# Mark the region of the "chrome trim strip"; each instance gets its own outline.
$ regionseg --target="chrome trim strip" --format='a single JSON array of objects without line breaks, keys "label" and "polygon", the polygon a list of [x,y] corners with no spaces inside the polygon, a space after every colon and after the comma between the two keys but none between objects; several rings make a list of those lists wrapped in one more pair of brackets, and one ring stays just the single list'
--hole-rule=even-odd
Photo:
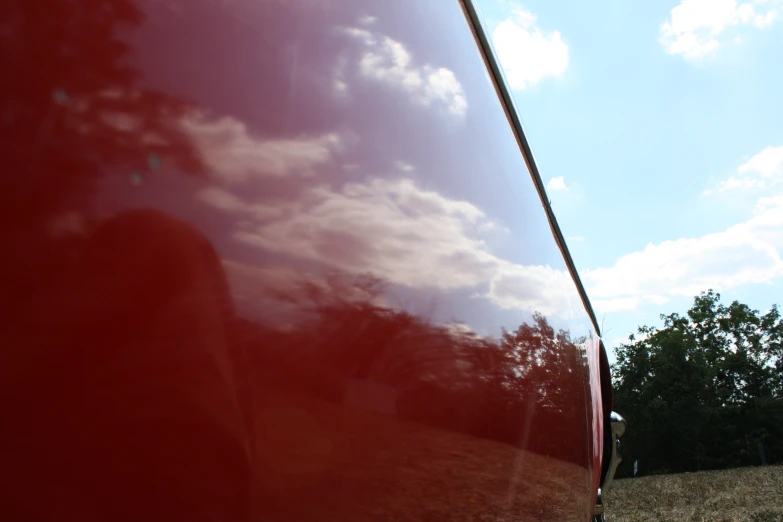
[{"label": "chrome trim strip", "polygon": [[550,227],[563,256],[571,276],[576,285],[584,306],[592,321],[596,333],[600,338],[600,330],[592,307],[580,278],[546,194],[545,187],[511,95],[496,56],[482,24],[480,15],[474,4],[473,0],[460,0],[492,80],[517,141],[547,215]]},{"label": "chrome trim strip", "polygon": [[610,421],[612,436],[612,453],[606,477],[601,487],[605,491],[609,486],[613,480],[617,468],[622,460],[620,453],[620,442],[619,438],[625,434],[627,424],[624,418],[615,412],[611,412],[610,417]]}]

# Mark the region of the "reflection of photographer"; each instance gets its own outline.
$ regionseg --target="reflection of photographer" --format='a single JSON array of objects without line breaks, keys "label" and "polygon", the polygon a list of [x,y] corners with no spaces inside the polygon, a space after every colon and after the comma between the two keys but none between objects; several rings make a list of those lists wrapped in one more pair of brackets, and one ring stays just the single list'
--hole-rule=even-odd
[{"label": "reflection of photographer", "polygon": [[27,416],[16,420],[9,471],[20,479],[9,489],[3,488],[3,504],[13,506],[10,519],[63,520],[248,520],[250,512],[251,437],[239,402],[238,385],[227,331],[233,316],[233,307],[219,260],[207,239],[183,223],[156,211],[129,211],[104,222],[87,242],[69,285],[45,313],[58,317],[57,327],[29,336],[29,350],[38,350],[37,366],[22,368],[32,389],[24,390]]}]

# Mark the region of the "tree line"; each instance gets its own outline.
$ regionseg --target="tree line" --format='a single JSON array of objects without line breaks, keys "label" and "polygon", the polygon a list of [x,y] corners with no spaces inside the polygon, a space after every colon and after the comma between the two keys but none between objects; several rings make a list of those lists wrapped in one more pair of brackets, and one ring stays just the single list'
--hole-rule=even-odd
[{"label": "tree line", "polygon": [[674,313],[660,316],[663,322],[662,328],[643,326],[616,349],[617,360],[613,367],[615,409],[627,419],[629,428],[622,442],[623,461],[618,471],[617,477],[632,476],[635,460],[640,474],[671,473],[778,463],[783,463],[783,321],[776,305],[763,314],[737,301],[724,305],[719,294],[710,290],[695,297],[692,306],[684,316]]},{"label": "tree line", "polygon": [[330,402],[347,404],[352,386],[371,382],[374,389],[386,389],[392,404],[384,406],[382,412],[392,414],[401,420],[523,447],[529,451],[582,465],[589,461],[589,366],[583,338],[572,339],[568,331],[555,329],[542,314],[534,314],[530,322],[522,322],[515,330],[501,330],[499,337],[486,337],[453,325],[438,325],[409,312],[390,308],[376,299],[383,294],[386,283],[373,276],[346,277],[335,274],[325,288],[308,284],[294,300],[303,317],[294,328],[282,329],[273,324],[241,320],[233,327],[242,351],[248,354],[252,385],[256,396],[267,396],[269,389],[312,396]]}]

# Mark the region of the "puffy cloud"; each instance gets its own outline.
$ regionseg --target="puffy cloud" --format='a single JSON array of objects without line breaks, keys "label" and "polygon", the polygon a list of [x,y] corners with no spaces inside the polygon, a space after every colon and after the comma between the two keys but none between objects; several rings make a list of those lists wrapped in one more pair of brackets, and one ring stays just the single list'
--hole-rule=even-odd
[{"label": "puffy cloud", "polygon": [[[224,259],[222,263],[232,295],[233,300],[243,313],[276,329],[286,330],[314,312],[313,307],[330,302],[368,302],[381,306],[387,305],[385,300],[362,284],[362,277],[342,280],[328,275],[297,270],[285,265],[264,265],[260,266]],[[312,302],[310,307],[302,306],[308,299]]]},{"label": "puffy cloud", "polygon": [[[595,307],[602,312],[634,309],[647,303],[661,304],[671,296],[692,296],[709,288],[720,290],[752,283],[769,283],[783,275],[783,261],[779,252],[783,245],[783,194],[758,199],[753,215],[746,220],[719,232],[693,238],[684,238],[647,245],[645,249],[620,257],[612,267],[583,271],[582,276]],[[737,174],[720,183],[717,188],[708,191],[735,189],[768,189],[783,180],[783,146],[766,148],[738,167]]]},{"label": "puffy cloud", "polygon": [[757,174],[764,178],[770,178],[783,176],[783,146],[773,147],[770,146],[765,149],[756,155],[738,169],[739,173],[744,174]]},{"label": "puffy cloud", "polygon": [[616,337],[609,341],[607,343],[605,339],[605,346],[608,348],[612,348],[617,347],[628,342],[628,337]]},{"label": "puffy cloud", "polygon": [[373,25],[377,22],[377,17],[368,15],[362,15],[358,20],[361,25],[366,25],[364,26]]},{"label": "puffy cloud", "polygon": [[[415,103],[425,106],[439,105],[455,116],[464,116],[468,108],[468,102],[462,87],[455,75],[450,69],[426,64],[416,64],[404,44],[385,35],[361,28],[351,27],[344,29],[344,33],[361,43],[363,49],[358,64],[358,71],[363,77],[406,92]],[[341,78],[335,85],[343,89],[348,87]],[[344,70],[338,70],[339,75],[345,75]]]},{"label": "puffy cloud", "polygon": [[780,0],[755,0],[741,4],[734,0],[682,0],[671,11],[669,19],[661,26],[660,40],[668,53],[682,55],[686,60],[697,61],[713,54],[731,38],[726,33],[729,28],[752,25],[761,28],[768,26],[778,19],[781,13],[779,8]]},{"label": "puffy cloud", "polygon": [[651,294],[641,296],[620,297],[605,299],[595,299],[590,302],[596,310],[602,313],[633,310],[643,304],[648,304],[661,305],[668,302],[668,298],[659,295]]},{"label": "puffy cloud", "polygon": [[[355,140],[355,136],[348,132],[326,132],[285,137],[268,137],[255,132],[242,120],[229,116],[215,116],[198,109],[175,104],[171,108],[159,110],[158,118],[151,123],[137,113],[128,112],[127,107],[143,106],[149,93],[134,89],[108,89],[91,96],[70,97],[67,92],[57,89],[54,94],[58,103],[67,105],[69,113],[65,123],[81,134],[104,134],[108,129],[116,139],[125,139],[125,135],[134,137],[142,145],[153,147],[172,164],[185,163],[189,169],[198,159],[212,176],[228,183],[244,182],[255,177],[309,176],[315,174],[316,170],[330,162]],[[121,101],[126,108],[121,110],[112,107]],[[96,117],[84,118],[94,112]]]},{"label": "puffy cloud", "polygon": [[401,160],[399,160],[394,163],[395,168],[400,171],[403,172],[411,172],[415,170],[415,167],[411,164]]},{"label": "puffy cloud", "polygon": [[200,201],[235,215],[237,222],[251,221],[236,229],[234,237],[239,241],[269,251],[315,262],[354,274],[369,273],[395,284],[411,287],[434,287],[444,290],[471,289],[505,309],[518,309],[568,317],[575,315],[582,308],[575,286],[567,271],[545,266],[525,266],[509,262],[492,254],[487,245],[478,235],[478,231],[497,227],[478,207],[468,202],[448,198],[436,192],[423,189],[410,179],[372,179],[359,183],[348,183],[338,190],[324,186],[316,186],[305,191],[295,202],[264,204],[250,202],[214,187],[198,194]]},{"label": "puffy cloud", "polygon": [[545,315],[569,315],[582,306],[580,298],[570,274],[565,270],[557,270],[548,266],[528,266],[503,264],[490,282],[489,298],[504,309],[517,309],[538,311]]},{"label": "puffy cloud", "polygon": [[704,195],[708,195],[716,191],[721,191],[741,189],[765,189],[777,184],[783,179],[783,146],[774,147],[770,146],[764,149],[738,168],[737,174],[719,183],[716,189],[707,189]]},{"label": "puffy cloud", "polygon": [[371,272],[394,283],[410,286],[432,286],[447,289],[475,286],[489,279],[499,261],[487,252],[484,244],[470,234],[471,227],[486,218],[482,212],[470,203],[448,199],[436,193],[420,190],[411,180],[389,180],[375,179],[364,183],[347,184],[339,192],[323,186],[311,189],[300,204],[297,212],[291,212],[286,218],[265,223],[251,231],[238,232],[236,238],[243,242],[269,250],[326,263],[335,267],[358,273]]},{"label": "puffy cloud", "polygon": [[783,196],[780,195],[771,197],[763,197],[758,200],[753,217],[743,224],[742,226],[747,233],[752,233],[754,236],[778,249],[783,248]]},{"label": "puffy cloud", "polygon": [[775,10],[769,10],[766,14],[762,15],[756,15],[753,20],[754,26],[761,28],[767,27],[780,18],[781,11]]},{"label": "puffy cloud", "polygon": [[334,132],[313,136],[303,136],[296,138],[264,138],[252,132],[245,123],[232,117],[210,118],[200,112],[194,111],[181,120],[180,124],[185,132],[192,138],[195,146],[214,175],[228,182],[242,182],[257,176],[314,175],[315,168],[330,162],[336,153],[340,152],[346,144],[347,136]]},{"label": "puffy cloud", "polygon": [[558,30],[545,32],[536,25],[536,17],[531,13],[522,9],[516,9],[512,16],[500,22],[492,33],[492,41],[511,88],[523,89],[536,84],[547,77],[560,77],[567,70],[569,59],[569,49]]},{"label": "puffy cloud", "polygon": [[551,179],[547,184],[547,189],[551,191],[567,191],[568,189],[563,176],[558,176],[560,177],[555,177]]},{"label": "puffy cloud", "polygon": [[620,257],[612,267],[583,271],[582,276],[595,306],[600,312],[633,309],[645,303],[661,304],[670,296],[692,296],[709,288],[718,290],[731,288],[750,283],[767,283],[783,275],[783,263],[778,250],[783,244],[783,198],[770,199],[759,205],[755,216],[724,231],[694,238],[685,238],[648,245],[642,250]]},{"label": "puffy cloud", "polygon": [[632,296],[630,297],[624,297],[605,299],[593,299],[591,303],[595,309],[601,313],[634,310],[644,302],[642,298],[637,296]]}]

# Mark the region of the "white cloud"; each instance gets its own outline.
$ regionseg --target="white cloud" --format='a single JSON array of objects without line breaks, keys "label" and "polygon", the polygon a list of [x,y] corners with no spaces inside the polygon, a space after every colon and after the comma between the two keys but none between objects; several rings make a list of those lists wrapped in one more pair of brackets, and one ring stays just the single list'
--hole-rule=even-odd
[{"label": "white cloud", "polygon": [[512,16],[500,22],[492,33],[492,41],[511,88],[523,89],[536,84],[547,77],[560,77],[567,70],[569,59],[569,49],[558,30],[545,32],[536,25],[536,17],[531,13],[522,9],[516,9]]},{"label": "white cloud", "polygon": [[616,337],[607,343],[606,341],[604,345],[608,348],[612,348],[620,346],[620,345],[628,342],[628,338],[627,336],[625,337]]},{"label": "white cloud", "polygon": [[756,155],[738,169],[739,173],[744,174],[757,174],[764,178],[778,177],[783,176],[783,146],[775,147],[770,146],[765,149]]},{"label": "white cloud", "polygon": [[563,176],[558,176],[560,177],[555,177],[551,179],[547,184],[547,189],[551,191],[567,191],[568,189]]},{"label": "white cloud", "polygon": [[739,4],[736,0],[682,0],[671,11],[669,19],[661,27],[659,39],[668,53],[681,55],[687,60],[698,61],[716,53],[720,47],[731,40],[731,35],[727,34],[729,29],[750,25],[760,28],[767,27],[780,17],[779,0],[755,0]]},{"label": "white cloud", "polygon": [[767,27],[780,18],[780,11],[772,10],[763,15],[757,15],[754,19],[754,23],[757,27],[762,28]]},{"label": "white cloud", "polygon": [[234,302],[243,314],[272,328],[283,330],[293,327],[300,321],[315,311],[304,303],[310,302],[311,306],[323,305],[329,302],[369,302],[382,307],[387,304],[382,296],[371,293],[361,285],[361,277],[353,278],[336,278],[324,273],[303,271],[284,265],[271,265],[265,262],[259,266],[225,259],[222,262]]},{"label": "white cloud", "polygon": [[373,25],[377,22],[377,17],[368,15],[362,15],[358,20],[361,25],[366,25],[364,26]]},{"label": "white cloud", "polygon": [[229,182],[242,182],[256,176],[314,175],[315,168],[330,162],[335,154],[342,150],[347,140],[346,136],[336,132],[331,132],[313,136],[303,136],[296,138],[265,138],[252,133],[245,123],[232,117],[210,118],[199,112],[194,111],[182,119],[180,123],[182,128],[192,139],[196,148],[213,175]]},{"label": "white cloud", "polygon": [[750,283],[768,283],[783,275],[783,262],[778,251],[783,244],[783,198],[770,198],[758,207],[756,215],[744,222],[720,232],[694,238],[686,238],[649,245],[642,250],[620,257],[612,267],[583,271],[582,276],[597,311],[631,310],[645,303],[661,304],[671,296],[692,296],[710,288],[718,290],[731,288]]},{"label": "white cloud", "polygon": [[638,296],[618,297],[606,299],[600,299],[592,300],[591,303],[598,312],[602,313],[621,311],[626,311],[633,310],[643,304],[648,304],[661,305],[666,303],[670,299],[659,295],[650,294],[642,296]]},{"label": "white cloud", "polygon": [[411,172],[415,170],[415,167],[411,164],[401,160],[399,160],[394,163],[395,168],[400,171],[403,172]]},{"label": "white cloud", "polygon": [[490,278],[499,261],[487,252],[484,244],[469,233],[471,227],[487,218],[479,209],[467,202],[447,199],[434,192],[422,191],[411,180],[388,180],[376,179],[363,183],[346,184],[340,192],[324,187],[313,188],[299,204],[299,210],[279,220],[263,224],[253,230],[236,234],[240,241],[269,250],[326,263],[342,269],[358,273],[369,271],[394,283],[410,286],[432,286],[449,289],[475,286]]},{"label": "white cloud", "polygon": [[651,303],[656,305],[660,305],[666,303],[669,299],[663,296],[652,294],[651,295],[647,295],[646,294],[645,299]]},{"label": "white cloud", "polygon": [[364,77],[407,92],[416,103],[425,106],[437,105],[445,108],[448,112],[457,116],[464,116],[468,108],[468,102],[462,87],[455,75],[450,69],[426,64],[417,65],[404,44],[385,35],[360,28],[353,27],[344,29],[344,33],[350,36],[362,44],[363,49],[358,65],[359,73]]},{"label": "white cloud", "polygon": [[761,151],[739,167],[736,174],[723,181],[714,189],[705,190],[705,196],[717,191],[752,189],[767,189],[783,181],[783,146],[774,147],[770,146]]},{"label": "white cloud", "polygon": [[345,57],[343,55],[337,59],[332,76],[332,87],[335,94],[339,97],[343,97],[347,95],[349,88],[348,82],[346,78],[347,61]]},{"label": "white cloud", "polygon": [[606,299],[592,299],[591,303],[598,313],[603,313],[621,311],[626,311],[636,309],[643,302],[642,298],[635,296],[630,297],[622,297]]},{"label": "white cloud", "polygon": [[480,231],[497,227],[479,208],[468,202],[447,198],[435,192],[422,189],[409,179],[372,179],[359,183],[350,183],[337,190],[324,186],[314,187],[299,195],[296,202],[251,203],[239,196],[214,187],[199,193],[199,200],[233,215],[238,223],[250,219],[250,223],[237,228],[234,235],[238,241],[273,252],[312,261],[355,274],[371,273],[392,283],[412,287],[433,287],[445,290],[476,289],[478,295],[488,298],[502,308],[518,309],[568,317],[575,315],[582,306],[568,271],[545,266],[521,266],[495,256],[480,236]]},{"label": "white cloud", "polygon": [[545,315],[563,315],[563,310],[568,312],[578,309],[581,305],[581,300],[572,279],[567,271],[554,269],[548,266],[526,266],[507,264],[501,267],[491,282],[488,296],[498,305],[506,309],[519,309],[537,311]]},{"label": "white cloud", "polygon": [[[675,296],[692,296],[710,288],[717,290],[734,288],[746,284],[770,283],[783,275],[783,260],[779,252],[783,247],[783,194],[759,198],[752,216],[746,220],[719,232],[693,238],[684,238],[648,245],[642,250],[623,256],[611,267],[585,271],[581,274],[596,309],[602,312],[634,309],[645,304],[663,304],[669,298]],[[715,190],[742,189],[769,189],[783,180],[783,146],[766,148],[739,167],[736,175],[720,183]]]},{"label": "white cloud", "polygon": [[[159,125],[152,125],[139,115],[118,111],[99,110],[99,118],[80,119],[70,118],[66,124],[73,125],[76,131],[84,134],[104,131],[106,127],[118,133],[129,133],[138,134],[140,143],[165,151],[160,154],[173,157],[174,164],[181,160],[183,144],[171,139],[179,134],[169,132],[175,130],[185,135],[189,151],[192,147],[192,155],[204,165],[210,175],[230,183],[242,182],[255,177],[309,176],[315,174],[316,170],[331,161],[355,140],[355,136],[347,132],[325,132],[313,135],[300,135],[282,138],[263,136],[254,131],[243,121],[230,116],[215,117],[201,110],[189,109],[182,111],[165,111],[159,115]],[[138,90],[107,89],[92,97],[67,98],[67,94],[59,94],[67,99],[72,113],[81,116],[87,114],[96,100],[127,100],[129,106],[138,102],[144,95]],[[99,121],[102,125],[95,125],[94,121]]]},{"label": "white cloud", "polygon": [[748,220],[744,225],[748,232],[778,249],[783,248],[783,194],[771,197],[762,197],[758,200],[753,217]]}]

